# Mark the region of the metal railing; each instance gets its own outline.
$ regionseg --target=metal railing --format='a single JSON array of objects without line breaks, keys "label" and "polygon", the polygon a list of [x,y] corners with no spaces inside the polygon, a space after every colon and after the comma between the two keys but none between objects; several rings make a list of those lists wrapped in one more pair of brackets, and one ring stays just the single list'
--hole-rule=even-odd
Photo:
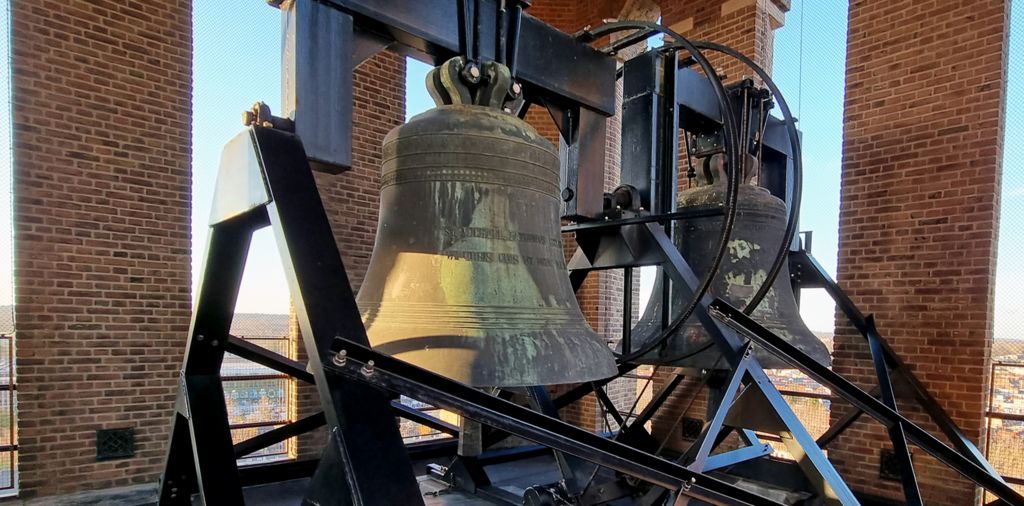
[{"label": "metal railing", "polygon": [[987,455],[992,464],[1009,484],[1024,486],[1024,455],[1021,451],[1024,446],[1024,362],[1011,362],[995,360],[992,364],[988,409],[986,413],[987,421]]},{"label": "metal railing", "polygon": [[7,495],[17,489],[17,457],[18,451],[16,417],[16,404],[17,386],[14,375],[15,369],[14,336],[10,334],[0,334],[0,495]]},{"label": "metal railing", "polygon": [[[295,421],[292,390],[294,386],[294,378],[227,353],[222,366],[221,373],[233,441],[237,443],[289,423]],[[239,465],[250,465],[294,457],[294,440],[287,440],[238,459]],[[279,336],[239,336],[252,343],[291,358],[292,339],[286,334]]]}]

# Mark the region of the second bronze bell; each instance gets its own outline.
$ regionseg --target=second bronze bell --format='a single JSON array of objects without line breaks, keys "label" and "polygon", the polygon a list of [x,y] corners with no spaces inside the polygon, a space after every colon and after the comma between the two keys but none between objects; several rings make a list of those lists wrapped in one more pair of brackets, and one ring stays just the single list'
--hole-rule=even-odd
[{"label": "second bronze bell", "polygon": [[[787,213],[785,203],[762,188],[749,184],[740,184],[735,223],[728,245],[728,250],[710,287],[710,294],[743,309],[764,282],[779,247],[786,227]],[[803,324],[792,288],[788,269],[784,263],[769,292],[750,316],[824,365],[831,364],[829,349]],[[721,353],[696,317],[691,315],[668,339],[665,344],[641,358],[639,362],[703,369],[724,369],[729,367],[728,361],[719,358]],[[675,243],[698,277],[705,276],[712,266],[713,255],[720,239],[724,216],[718,215],[679,221],[675,227]],[[685,302],[678,292],[674,292],[669,301],[669,315],[665,318],[662,291],[664,281],[659,273],[649,302],[634,331],[634,349],[638,349],[660,334],[664,323],[676,318]],[[726,182],[721,179],[713,183],[681,191],[678,198],[678,209],[700,210],[720,207],[725,201]],[[764,350],[757,350],[757,357],[764,368],[789,368],[787,364]]]}]

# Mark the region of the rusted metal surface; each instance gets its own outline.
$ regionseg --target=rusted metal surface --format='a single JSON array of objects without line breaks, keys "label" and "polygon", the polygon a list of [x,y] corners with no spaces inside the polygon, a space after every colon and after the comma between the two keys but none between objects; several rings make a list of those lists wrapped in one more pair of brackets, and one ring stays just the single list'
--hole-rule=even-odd
[{"label": "rusted metal surface", "polygon": [[519,386],[582,382],[611,376],[617,371],[609,348],[586,324],[568,280],[559,231],[559,164],[554,148],[524,121],[496,109],[469,105],[445,105],[426,112],[392,131],[385,140],[379,228],[369,270],[357,299],[371,344],[377,350],[473,386]]}]

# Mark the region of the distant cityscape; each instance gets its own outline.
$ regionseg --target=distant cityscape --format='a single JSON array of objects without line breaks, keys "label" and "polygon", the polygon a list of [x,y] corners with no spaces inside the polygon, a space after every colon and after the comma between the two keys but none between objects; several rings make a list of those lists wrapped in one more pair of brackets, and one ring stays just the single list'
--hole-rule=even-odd
[{"label": "distant cityscape", "polygon": [[[993,342],[993,361],[992,393],[989,422],[989,457],[998,470],[1008,476],[1024,478],[1024,428],[1024,421],[1005,419],[1000,415],[1024,415],[1024,339],[999,339]],[[229,383],[225,388],[231,421],[248,428],[233,431],[236,438],[240,440],[270,429],[294,415],[287,381],[275,376],[275,372],[228,354],[221,373]],[[812,434],[818,435],[828,428],[831,401],[826,397],[830,392],[797,370],[770,370],[772,377]],[[294,345],[289,338],[289,316],[285,314],[263,314],[241,313],[234,316],[231,334],[246,338],[285,356],[294,356]],[[14,331],[13,306],[3,304],[0,308],[0,335],[12,335]],[[252,463],[286,457],[291,453],[290,445],[282,444],[251,458]],[[410,441],[436,437],[434,432],[406,422],[401,428]],[[4,352],[0,357],[0,377],[7,377],[9,364]],[[833,348],[833,335],[819,332],[818,336],[831,352]],[[442,417],[456,421],[453,414],[443,413]],[[4,426],[4,416],[0,412],[0,426]],[[265,421],[267,426],[252,426]]]}]

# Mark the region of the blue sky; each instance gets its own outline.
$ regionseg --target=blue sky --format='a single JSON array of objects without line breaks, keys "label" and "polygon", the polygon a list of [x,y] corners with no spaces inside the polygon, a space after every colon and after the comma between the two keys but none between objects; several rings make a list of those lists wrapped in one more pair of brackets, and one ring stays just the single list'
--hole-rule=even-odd
[{"label": "blue sky", "polygon": [[[802,134],[803,172],[804,183],[799,230],[813,232],[812,253],[834,277],[837,261],[839,194],[842,151],[842,126],[848,1],[841,0],[794,0],[783,27],[776,31],[772,74],[797,121]],[[832,330],[834,321],[834,306],[823,290],[806,290],[801,300],[801,314],[812,330]]]},{"label": "blue sky", "polygon": [[11,60],[10,45],[10,11],[9,2],[0,2],[0,98],[0,158],[0,306],[13,304],[12,195],[12,157],[10,83]]},{"label": "blue sky", "polygon": [[1024,338],[1024,299],[1018,290],[1024,281],[1024,162],[1024,71],[1024,1],[1017,0],[1011,3],[1011,19],[1005,130],[1004,137],[1003,166],[998,254],[997,260],[995,338]]},{"label": "blue sky", "polygon": [[[194,2],[195,55],[193,141],[193,216],[194,274],[198,276],[206,240],[206,224],[221,147],[240,130],[239,114],[257,100],[265,101],[276,111],[280,110],[279,68],[280,12],[259,2]],[[814,230],[814,255],[834,273],[836,257],[847,1],[841,0],[794,0],[784,27],[777,31],[773,74],[801,123],[805,166],[805,195],[801,215],[801,230]],[[1015,331],[1024,330],[1024,300],[1011,291],[1024,277],[1024,172],[1019,164],[1024,149],[1024,47],[1024,2],[1014,2],[1011,32],[1011,50],[997,290],[996,336],[1011,337]],[[282,270],[269,232],[257,233],[248,264],[237,310],[249,312],[286,312],[289,303]],[[0,259],[10,266],[10,221],[11,169],[9,128],[0,128]],[[432,104],[422,85],[426,65],[414,61],[409,65],[407,116],[423,110]],[[805,293],[803,313],[812,329],[830,329],[833,311],[826,296]],[[0,94],[9,95],[9,46],[6,34],[0,45]],[[0,305],[11,301],[10,268],[0,268]],[[5,1],[0,9],[0,33],[9,34],[8,10]],[[9,101],[0,99],[0,121],[10,124]]]}]

